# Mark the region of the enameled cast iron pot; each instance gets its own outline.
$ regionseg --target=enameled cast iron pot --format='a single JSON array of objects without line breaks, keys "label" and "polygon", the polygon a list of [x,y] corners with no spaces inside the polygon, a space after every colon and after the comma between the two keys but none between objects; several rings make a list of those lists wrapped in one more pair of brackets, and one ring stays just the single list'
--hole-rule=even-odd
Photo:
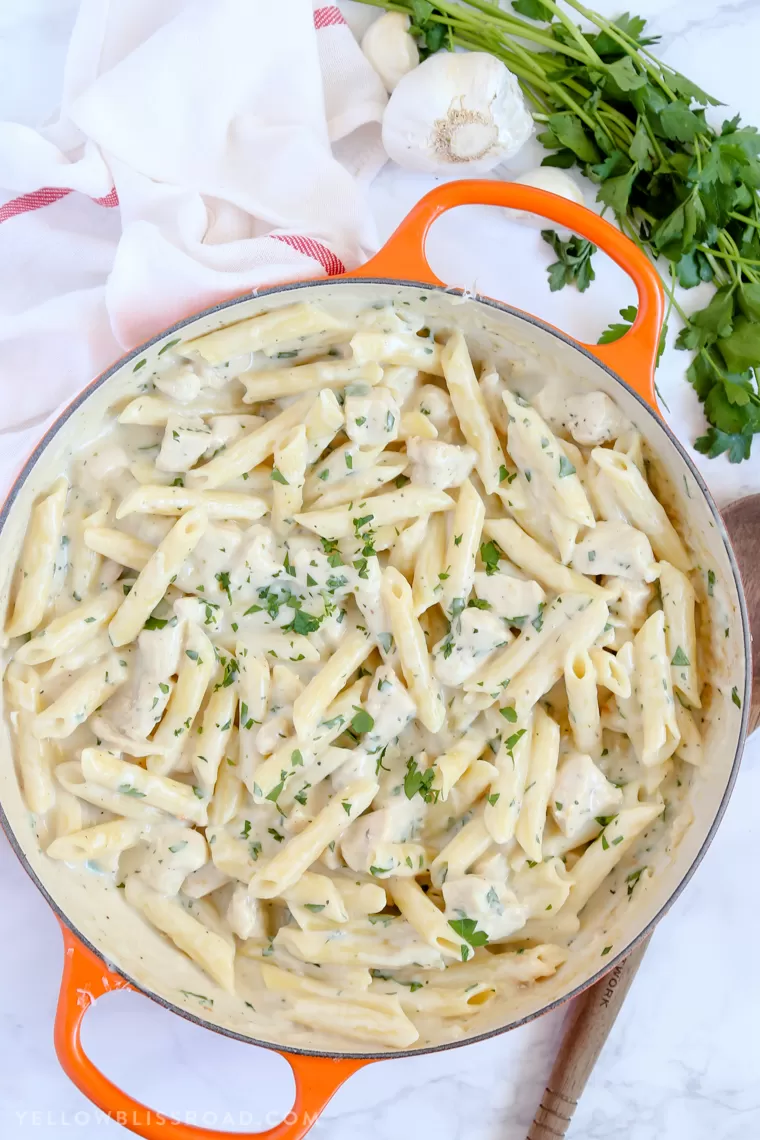
[{"label": "enameled cast iron pot", "polygon": [[[362,268],[342,277],[277,286],[233,299],[184,320],[118,361],[77,396],[46,434],[23,467],[0,514],[0,604],[7,605],[13,570],[34,498],[48,486],[82,438],[83,422],[136,388],[135,369],[143,359],[151,366],[168,339],[191,337],[297,300],[323,302],[349,297],[369,304],[394,300],[424,307],[430,322],[457,323],[504,362],[536,354],[548,373],[571,375],[575,389],[600,389],[610,394],[641,433],[672,493],[672,504],[698,555],[699,566],[712,568],[717,578],[708,603],[714,636],[709,667],[712,690],[705,749],[707,762],[689,789],[689,827],[676,823],[677,838],[657,857],[654,877],[606,921],[605,941],[614,940],[614,953],[600,960],[598,936],[582,936],[568,964],[500,1009],[498,1000],[473,1018],[461,1037],[451,1030],[406,1056],[475,1041],[525,1023],[579,993],[618,963],[661,917],[694,872],[721,819],[736,775],[745,738],[751,679],[749,630],[739,574],[720,516],[697,470],[656,411],[653,376],[663,309],[660,278],[645,256],[616,229],[587,209],[533,188],[493,181],[462,181],[441,186],[421,200],[377,255]],[[295,1104],[284,1122],[256,1136],[270,1140],[300,1140],[343,1081],[364,1064],[397,1053],[335,1052],[319,1041],[267,1039],[266,1026],[257,1035],[214,1009],[199,1014],[178,1004],[178,975],[191,964],[145,925],[101,875],[75,874],[40,852],[14,769],[10,739],[4,729],[6,746],[0,772],[0,815],[12,847],[61,922],[66,956],[55,1027],[55,1047],[64,1070],[89,1100],[148,1140],[217,1140],[230,1134],[165,1119],[125,1094],[96,1068],[80,1046],[80,1024],[89,1005],[108,990],[132,987],[176,1012],[210,1029],[281,1052],[293,1067],[296,1084]],[[425,239],[432,222],[451,207],[484,203],[534,212],[592,240],[632,277],[638,293],[638,315],[631,330],[618,342],[602,346],[582,344],[537,318],[488,298],[464,296],[436,279],[425,258]]]}]

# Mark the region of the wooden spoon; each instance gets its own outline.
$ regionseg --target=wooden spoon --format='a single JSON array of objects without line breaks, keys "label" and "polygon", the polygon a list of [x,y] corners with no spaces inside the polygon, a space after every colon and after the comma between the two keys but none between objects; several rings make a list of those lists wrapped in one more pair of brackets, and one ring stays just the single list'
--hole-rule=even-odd
[{"label": "wooden spoon", "polygon": [[[560,1140],[566,1135],[577,1105],[645,954],[651,934],[637,945],[627,958],[577,999],[575,1015],[566,1031],[540,1104],[528,1133],[528,1140]],[[722,514],[736,557],[744,587],[750,626],[754,632],[752,658],[753,680],[748,732],[752,733],[760,720],[760,574],[756,569],[760,561],[760,494],[754,494],[729,505]]]}]

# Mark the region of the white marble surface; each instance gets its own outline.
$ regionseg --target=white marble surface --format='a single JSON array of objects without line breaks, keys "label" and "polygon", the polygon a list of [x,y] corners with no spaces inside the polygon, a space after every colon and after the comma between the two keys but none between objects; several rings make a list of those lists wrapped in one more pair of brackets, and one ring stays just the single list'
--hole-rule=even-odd
[{"label": "white marble surface", "polygon": [[[760,1135],[760,1050],[757,1043],[760,987],[754,952],[760,940],[756,862],[760,833],[756,806],[760,799],[760,739],[748,745],[734,796],[717,837],[696,876],[656,934],[633,989],[576,1114],[570,1135],[577,1140],[747,1140]],[[561,1015],[553,1015],[492,1041],[432,1056],[368,1066],[339,1091],[313,1133],[322,1140],[392,1140],[409,1135],[429,1140],[522,1140],[549,1071],[561,1030]],[[135,994],[119,994],[100,1001],[85,1019],[85,1046],[110,1077],[160,1111],[239,1131],[272,1126],[289,1108],[293,1084],[284,1061],[275,1055],[201,1031]],[[61,1072],[53,1052],[52,1027],[62,955],[57,923],[0,835],[0,1135],[3,1139],[126,1135],[94,1110]],[[536,232],[514,226],[496,212],[472,208],[450,215],[435,226],[429,249],[431,263],[441,277],[511,301],[590,341],[633,297],[633,289],[616,268],[598,259],[598,280],[583,297],[570,290],[551,296],[544,282],[549,253]],[[756,82],[756,55],[760,34],[760,0],[647,0],[634,6],[663,37],[661,54],[754,123],[760,123],[760,90]],[[20,111],[37,119],[50,109],[50,84],[60,72],[73,0],[6,0],[0,7],[0,119]],[[370,192],[380,234],[384,238],[432,181],[387,167]],[[701,430],[698,405],[683,380],[685,357],[669,348],[658,376],[672,426],[686,442]],[[721,461],[699,463],[721,503],[760,487],[760,448],[752,462],[736,469]],[[24,96],[32,75],[37,75],[33,110]],[[597,7],[614,15],[622,5],[596,0]],[[531,155],[522,155],[516,171],[532,165]]]}]

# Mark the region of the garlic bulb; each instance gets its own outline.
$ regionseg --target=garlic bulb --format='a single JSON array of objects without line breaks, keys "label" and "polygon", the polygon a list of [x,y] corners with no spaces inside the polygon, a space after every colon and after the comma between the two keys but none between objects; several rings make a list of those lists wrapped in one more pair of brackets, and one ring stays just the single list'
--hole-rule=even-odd
[{"label": "garlic bulb", "polygon": [[[563,197],[580,205],[585,205],[585,198],[583,192],[574,180],[563,169],[552,167],[539,167],[512,179],[516,183],[537,188]],[[551,225],[547,218],[522,210],[508,209],[507,213],[511,219],[532,228],[543,229]],[[558,226],[558,231],[563,239],[567,231]]]},{"label": "garlic bulb", "polygon": [[394,90],[384,113],[382,139],[389,157],[407,169],[431,173],[452,172],[458,167],[462,175],[490,172],[497,164],[515,155],[532,133],[533,123],[515,76],[497,59],[486,53],[455,53],[439,51],[403,77]]},{"label": "garlic bulb", "polygon": [[409,33],[410,20],[406,14],[399,12],[386,12],[369,27],[361,42],[362,51],[380,78],[389,93],[393,91],[403,76],[419,65],[419,52],[414,39]]}]

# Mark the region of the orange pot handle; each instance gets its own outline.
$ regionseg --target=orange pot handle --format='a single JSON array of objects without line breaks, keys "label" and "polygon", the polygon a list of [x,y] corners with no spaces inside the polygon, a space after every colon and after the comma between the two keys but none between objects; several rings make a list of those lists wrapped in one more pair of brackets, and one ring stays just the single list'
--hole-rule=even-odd
[{"label": "orange pot handle", "polygon": [[295,1102],[284,1121],[270,1129],[253,1133],[228,1132],[192,1126],[150,1109],[121,1090],[98,1069],[83,1050],[80,1038],[81,1025],[87,1009],[103,994],[112,990],[134,988],[120,976],[111,971],[62,924],[65,951],[64,968],[56,1015],[54,1037],[58,1058],[67,1075],[85,1096],[118,1123],[147,1140],[236,1140],[250,1135],[259,1140],[301,1140],[311,1128],[338,1088],[356,1071],[370,1061],[362,1059],[339,1059],[291,1054],[281,1051],[293,1070],[296,1084]]},{"label": "orange pot handle", "polygon": [[654,375],[664,309],[663,290],[658,273],[644,253],[615,227],[590,210],[554,194],[516,183],[486,180],[460,180],[439,186],[424,196],[401,223],[380,251],[360,268],[346,275],[352,277],[386,277],[439,285],[443,284],[432,271],[425,256],[426,237],[432,224],[441,214],[457,206],[477,204],[507,207],[535,213],[588,239],[610,256],[633,279],[638,295],[638,313],[631,329],[618,341],[605,345],[579,343],[624,380],[656,410]]}]

